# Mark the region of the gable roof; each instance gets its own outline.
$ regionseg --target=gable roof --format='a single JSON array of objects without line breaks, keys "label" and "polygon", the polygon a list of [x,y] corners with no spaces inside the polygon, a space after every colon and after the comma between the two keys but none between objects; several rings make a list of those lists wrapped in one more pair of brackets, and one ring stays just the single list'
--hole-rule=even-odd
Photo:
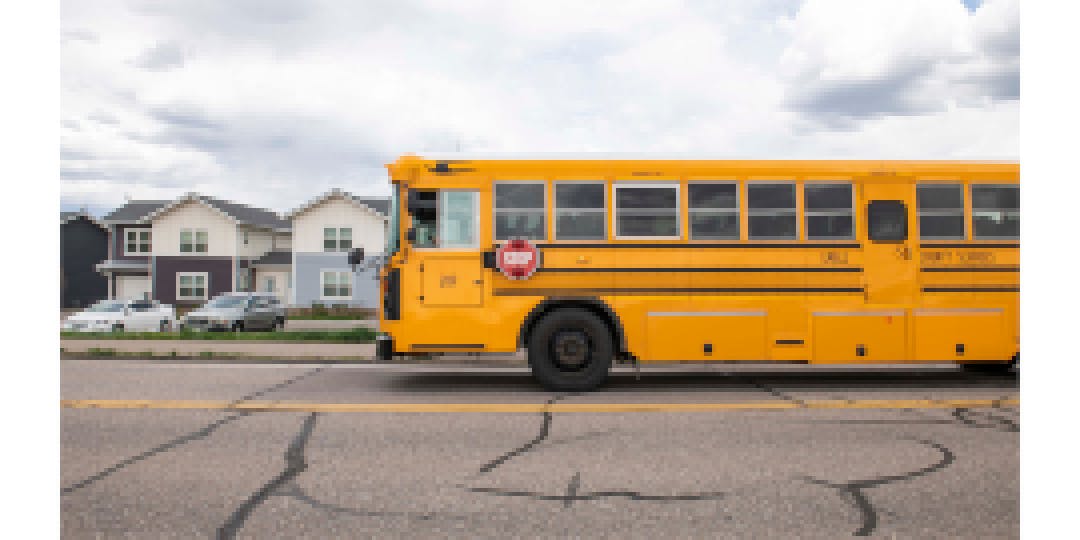
[{"label": "gable roof", "polygon": [[219,212],[239,224],[247,225],[280,231],[287,231],[291,230],[290,222],[282,218],[272,211],[194,193],[189,193],[147,214],[141,221],[148,222],[176,207],[189,202],[197,202]]},{"label": "gable roof", "polygon": [[111,224],[138,223],[142,218],[168,204],[171,201],[159,200],[132,200],[127,202],[122,206],[117,208],[102,218],[102,223]]},{"label": "gable roof", "polygon": [[60,224],[63,225],[67,224],[73,220],[83,217],[91,223],[103,229],[107,228],[105,225],[84,210],[77,211],[60,211]]},{"label": "gable roof", "polygon": [[334,198],[339,198],[351,203],[356,206],[366,209],[374,213],[379,217],[385,220],[389,214],[390,210],[390,198],[368,197],[363,198],[355,196],[337,188],[335,188],[311,200],[287,214],[286,218],[291,220],[304,213]]}]

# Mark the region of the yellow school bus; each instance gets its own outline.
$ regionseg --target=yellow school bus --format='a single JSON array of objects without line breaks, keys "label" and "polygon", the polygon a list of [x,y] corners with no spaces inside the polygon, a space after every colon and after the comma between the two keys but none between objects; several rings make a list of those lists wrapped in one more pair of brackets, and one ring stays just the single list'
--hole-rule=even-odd
[{"label": "yellow school bus", "polygon": [[[556,390],[587,390],[603,383],[613,362],[784,362],[826,364],[949,362],[985,369],[1009,369],[1019,358],[1019,164],[1001,162],[919,161],[615,160],[588,159],[496,160],[433,159],[407,154],[387,166],[394,191],[391,232],[381,279],[379,356],[464,352],[512,353],[526,347],[533,376],[544,386]],[[523,240],[537,255],[536,267],[526,275],[507,274],[495,255],[502,245]]]}]

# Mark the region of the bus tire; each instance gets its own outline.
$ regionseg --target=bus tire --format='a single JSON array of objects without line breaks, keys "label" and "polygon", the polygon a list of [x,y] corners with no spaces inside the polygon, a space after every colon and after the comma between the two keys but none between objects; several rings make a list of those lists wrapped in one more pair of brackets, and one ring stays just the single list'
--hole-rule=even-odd
[{"label": "bus tire", "polygon": [[542,386],[552,391],[586,391],[601,386],[608,376],[614,355],[613,339],[607,325],[592,312],[578,308],[558,309],[545,315],[534,327],[528,342],[528,359],[532,375]]}]

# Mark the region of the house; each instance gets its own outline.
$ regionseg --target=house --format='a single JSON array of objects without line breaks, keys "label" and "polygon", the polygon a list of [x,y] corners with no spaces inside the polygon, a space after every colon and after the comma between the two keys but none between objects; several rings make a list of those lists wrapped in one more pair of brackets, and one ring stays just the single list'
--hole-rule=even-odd
[{"label": "house", "polygon": [[131,200],[103,217],[100,222],[108,228],[108,239],[107,258],[96,266],[96,270],[104,276],[107,284],[107,296],[111,299],[122,299],[148,297],[152,292],[151,279],[152,226],[143,219],[149,214],[167,205],[170,201],[152,200]]},{"label": "house", "polygon": [[[141,221],[150,225],[153,244],[150,260],[152,296],[160,301],[180,305],[199,304],[224,292],[254,290],[258,264],[268,253],[289,251],[291,240],[290,223],[271,211],[193,193],[189,193],[148,213]],[[288,272],[274,283],[275,291],[284,298],[288,297]]]},{"label": "house", "polygon": [[83,308],[107,297],[109,292],[107,279],[95,270],[95,266],[108,258],[109,248],[109,233],[107,227],[84,211],[60,212],[61,308]]},{"label": "house", "polygon": [[378,285],[374,271],[362,268],[352,269],[347,261],[348,252],[354,248],[363,248],[366,257],[374,257],[384,253],[388,224],[389,198],[361,198],[335,188],[298,208],[286,216],[291,222],[293,237],[291,267],[292,271],[292,295],[289,303],[294,306],[307,307],[314,304],[329,305],[347,305],[351,307],[374,307],[378,305]]}]

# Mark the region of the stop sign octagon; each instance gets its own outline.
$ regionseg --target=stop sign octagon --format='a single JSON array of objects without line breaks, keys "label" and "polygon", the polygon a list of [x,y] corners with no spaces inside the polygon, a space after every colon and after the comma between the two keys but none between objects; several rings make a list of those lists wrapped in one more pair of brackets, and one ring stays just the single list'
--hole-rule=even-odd
[{"label": "stop sign octagon", "polygon": [[509,279],[520,280],[529,278],[535,272],[539,265],[540,253],[537,247],[526,239],[519,238],[508,240],[496,249],[496,263],[499,270]]}]

